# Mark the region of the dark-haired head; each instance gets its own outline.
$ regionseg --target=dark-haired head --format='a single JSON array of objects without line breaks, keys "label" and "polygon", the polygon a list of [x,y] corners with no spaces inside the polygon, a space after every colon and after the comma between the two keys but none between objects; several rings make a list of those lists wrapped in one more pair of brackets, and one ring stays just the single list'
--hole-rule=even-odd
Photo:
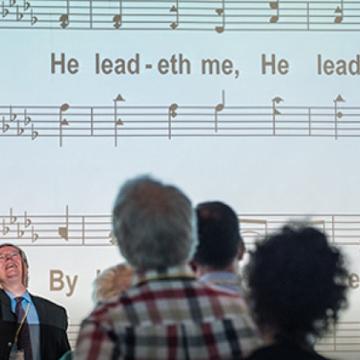
[{"label": "dark-haired head", "polygon": [[221,202],[216,201],[212,202],[205,202],[198,205],[196,209],[197,215],[198,239],[199,242],[193,260],[197,265],[210,267],[215,270],[222,270],[230,265],[244,250],[244,245],[239,232],[239,220],[236,214],[232,208]]},{"label": "dark-haired head", "polygon": [[337,321],[339,310],[346,306],[346,282],[348,273],[341,252],[336,248],[330,245],[325,234],[313,227],[299,224],[288,224],[278,232],[269,236],[263,241],[256,245],[256,249],[251,255],[250,261],[246,269],[246,276],[249,288],[251,303],[256,321],[261,329],[270,329],[275,336],[291,339],[298,342],[304,342],[308,335],[318,336],[324,333],[332,322]]}]

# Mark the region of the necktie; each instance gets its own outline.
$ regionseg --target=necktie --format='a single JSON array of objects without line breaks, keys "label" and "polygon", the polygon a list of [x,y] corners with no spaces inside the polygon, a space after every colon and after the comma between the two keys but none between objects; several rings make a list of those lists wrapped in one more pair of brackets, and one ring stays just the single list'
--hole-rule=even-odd
[{"label": "necktie", "polygon": [[22,306],[22,303],[23,297],[18,297],[14,299],[16,300],[16,305],[15,312],[17,317],[17,321],[20,327],[21,322],[23,322],[22,326],[19,333],[17,342],[17,346],[19,350],[24,350],[25,360],[32,360],[32,353],[30,335],[29,326],[25,318],[25,312]]}]

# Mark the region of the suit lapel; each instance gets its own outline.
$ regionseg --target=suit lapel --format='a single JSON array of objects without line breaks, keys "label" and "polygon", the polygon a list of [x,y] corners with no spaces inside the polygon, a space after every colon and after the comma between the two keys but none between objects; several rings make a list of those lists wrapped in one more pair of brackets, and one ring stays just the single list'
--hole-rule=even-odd
[{"label": "suit lapel", "polygon": [[11,305],[10,298],[9,298],[4,290],[0,290],[1,313],[1,319],[5,321],[12,321],[10,322],[16,321],[16,317],[14,313],[11,310]]}]

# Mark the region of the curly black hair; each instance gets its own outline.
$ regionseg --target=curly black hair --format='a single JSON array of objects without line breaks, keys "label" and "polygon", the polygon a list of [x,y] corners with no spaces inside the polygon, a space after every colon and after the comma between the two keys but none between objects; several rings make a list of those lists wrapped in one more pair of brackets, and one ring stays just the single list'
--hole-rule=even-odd
[{"label": "curly black hair", "polygon": [[346,294],[348,273],[343,256],[339,250],[328,243],[326,235],[317,229],[308,225],[289,223],[278,232],[266,237],[263,241],[258,243],[254,252],[250,254],[250,261],[245,271],[245,275],[249,289],[250,302],[256,321],[260,328],[271,328],[275,333],[277,337],[283,337],[297,341],[305,341],[308,335],[320,336],[327,330],[332,322],[338,320],[338,312],[347,305]]}]

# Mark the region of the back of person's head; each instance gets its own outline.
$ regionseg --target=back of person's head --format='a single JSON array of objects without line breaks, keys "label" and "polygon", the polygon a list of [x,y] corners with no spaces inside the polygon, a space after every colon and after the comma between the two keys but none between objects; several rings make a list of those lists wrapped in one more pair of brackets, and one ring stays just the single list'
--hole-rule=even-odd
[{"label": "back of person's head", "polygon": [[193,260],[196,265],[205,266],[218,270],[222,270],[231,264],[244,250],[244,244],[240,235],[239,220],[233,209],[229,206],[221,202],[215,201],[211,202],[205,202],[198,205],[196,209],[197,217],[198,234],[199,242]]},{"label": "back of person's head", "polygon": [[114,297],[119,295],[124,292],[130,287],[133,273],[132,268],[128,265],[123,263],[108,268],[100,273],[97,277],[94,282],[94,286],[93,297],[95,303],[102,302],[106,301]]},{"label": "back of person's head", "polygon": [[324,333],[332,322],[337,321],[339,310],[346,306],[346,282],[348,273],[340,250],[330,245],[325,234],[313,227],[303,224],[289,224],[282,228],[279,232],[272,234],[256,245],[256,250],[251,254],[250,261],[246,269],[246,273],[250,294],[250,300],[256,321],[261,329],[270,329],[275,336],[289,338],[295,341],[304,341],[308,335],[318,336]]},{"label": "back of person's head", "polygon": [[197,242],[195,223],[196,221],[191,202],[183,192],[174,186],[164,184],[147,176],[142,176],[128,181],[122,186],[116,198],[113,210],[113,232],[122,254],[133,267],[140,270],[159,269],[186,264],[192,254]]}]

